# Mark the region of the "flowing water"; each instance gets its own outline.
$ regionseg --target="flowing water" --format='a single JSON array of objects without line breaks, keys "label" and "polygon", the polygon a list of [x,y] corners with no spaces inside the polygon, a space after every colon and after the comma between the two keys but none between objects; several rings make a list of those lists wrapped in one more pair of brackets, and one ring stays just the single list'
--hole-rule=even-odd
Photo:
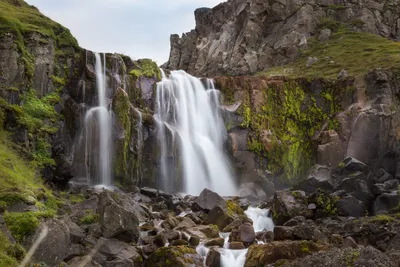
[{"label": "flowing water", "polygon": [[171,179],[175,179],[174,175],[170,175],[171,164],[167,163],[167,158],[172,151],[171,147],[177,144],[180,158],[183,180],[183,189],[186,194],[198,195],[205,187],[224,195],[234,195],[238,192],[233,181],[228,162],[224,154],[224,145],[227,135],[220,111],[220,96],[219,91],[215,89],[211,81],[207,82],[207,89],[200,80],[182,71],[172,71],[168,79],[163,73],[163,80],[157,84],[156,107],[156,113],[155,117],[158,122],[158,138],[160,143],[161,161],[161,188],[167,191],[165,186],[171,183]]},{"label": "flowing water", "polygon": [[[85,120],[86,145],[85,150],[86,176],[89,184],[95,186],[103,186],[107,187],[111,186],[111,157],[110,153],[111,149],[111,116],[108,107],[108,103],[106,95],[106,86],[105,63],[105,55],[101,58],[100,54],[96,53],[95,56],[96,86],[98,93],[98,106],[91,109],[86,113]],[[92,166],[97,166],[97,168],[93,168]]]},{"label": "flowing water", "polygon": [[[246,257],[248,249],[237,250],[233,250],[229,249],[229,237],[230,233],[220,233],[220,237],[224,239],[224,245],[220,252],[221,257],[220,260],[220,267],[243,267],[245,264]],[[269,217],[270,210],[265,209],[255,208],[250,206],[244,213],[253,221],[253,225],[255,232],[259,232],[265,230],[269,231],[273,231],[274,227],[274,224],[271,217]],[[203,257],[205,262],[208,253],[210,249],[201,244],[195,249],[199,255]]]}]

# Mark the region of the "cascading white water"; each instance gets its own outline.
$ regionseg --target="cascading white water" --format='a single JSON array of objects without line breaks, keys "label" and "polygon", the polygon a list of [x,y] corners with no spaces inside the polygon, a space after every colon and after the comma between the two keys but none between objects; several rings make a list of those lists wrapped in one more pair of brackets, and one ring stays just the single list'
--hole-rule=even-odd
[{"label": "cascading white water", "polygon": [[141,188],[143,175],[141,166],[142,162],[143,139],[143,116],[141,112],[137,109],[135,109],[138,114],[137,129],[137,142],[136,146],[137,154],[137,161],[136,172],[139,188],[140,186]]},{"label": "cascading white water", "polygon": [[[111,150],[111,116],[108,110],[108,105],[106,95],[105,54],[103,57],[103,63],[100,54],[96,53],[95,55],[96,87],[98,91],[98,99],[99,105],[91,109],[86,113],[85,120],[86,144],[85,150],[86,172],[86,177],[90,185],[99,185],[107,187],[111,186],[111,158],[110,154]],[[97,171],[93,172],[92,163],[97,167]],[[93,143],[92,139],[97,139],[97,141]]]},{"label": "cascading white water", "polygon": [[260,232],[264,230],[271,231],[273,231],[274,227],[274,224],[272,220],[269,216],[270,210],[251,207],[249,207],[245,212],[245,213],[249,219],[250,218],[253,222],[253,227],[255,231],[256,232]]},{"label": "cascading white water", "polygon": [[[220,112],[220,99],[219,91],[212,86],[206,89],[200,80],[182,71],[172,71],[168,79],[163,73],[163,80],[157,84],[156,109],[156,118],[159,123],[158,135],[161,151],[161,175],[163,180],[162,184],[163,190],[173,177],[169,177],[168,165],[164,157],[170,152],[168,141],[178,142],[182,163],[184,192],[189,194],[198,195],[204,188],[208,188],[222,195],[234,195],[237,191],[230,172],[229,165],[225,157],[223,145],[226,137],[226,132]],[[211,81],[207,84],[212,85]]]}]

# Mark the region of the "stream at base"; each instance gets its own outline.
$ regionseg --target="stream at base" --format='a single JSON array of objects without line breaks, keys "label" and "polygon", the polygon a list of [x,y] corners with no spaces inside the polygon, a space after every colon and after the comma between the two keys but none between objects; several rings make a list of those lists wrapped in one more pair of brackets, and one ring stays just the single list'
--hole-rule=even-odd
[{"label": "stream at base", "polygon": [[[220,233],[220,237],[224,238],[224,247],[220,249],[220,267],[243,267],[245,264],[246,257],[248,249],[235,250],[229,249],[229,237],[230,233]],[[253,207],[249,207],[245,212],[248,218],[250,218],[253,222],[254,231],[257,233],[265,230],[268,231],[274,231],[274,224],[272,219],[269,215],[270,211],[267,209],[262,209]],[[204,243],[201,243],[196,250],[199,255],[203,257],[205,262],[210,249],[204,246]],[[257,240],[256,239],[257,243],[262,243]]]}]

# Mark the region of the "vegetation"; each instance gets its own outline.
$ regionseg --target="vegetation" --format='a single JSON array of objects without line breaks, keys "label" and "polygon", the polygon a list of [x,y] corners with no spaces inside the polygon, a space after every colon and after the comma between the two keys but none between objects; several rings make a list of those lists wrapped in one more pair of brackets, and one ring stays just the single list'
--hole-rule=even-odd
[{"label": "vegetation", "polygon": [[130,71],[129,74],[136,80],[141,76],[145,76],[149,78],[151,78],[155,77],[159,80],[161,80],[161,74],[157,64],[150,59],[141,59],[136,62],[137,64],[137,68]]},{"label": "vegetation", "polygon": [[21,242],[26,235],[28,235],[33,234],[38,226],[39,226],[40,222],[36,215],[32,212],[27,212],[19,213],[15,212],[9,213],[10,212],[5,212],[4,214],[4,218],[6,222],[8,228],[12,234],[15,239],[19,242]]},{"label": "vegetation", "polygon": [[56,41],[59,47],[63,47],[68,46],[77,48],[78,44],[76,40],[67,29],[43,15],[39,11],[36,7],[29,5],[22,0],[0,0],[0,35],[7,33],[12,33],[16,35],[19,42],[23,42],[23,37],[30,33],[38,33],[44,37],[49,37]]},{"label": "vegetation", "polygon": [[[392,41],[380,36],[373,34],[361,32],[354,32],[335,21],[329,20],[325,20],[320,24],[321,28],[329,28],[335,31],[327,42],[318,41],[316,37],[310,39],[307,48],[301,50],[300,56],[294,62],[284,66],[271,68],[259,75],[269,76],[284,75],[290,77],[307,77],[311,78],[318,77],[323,77],[331,79],[336,79],[338,75],[343,69],[347,70],[349,75],[353,76],[366,73],[371,70],[377,68],[390,68],[400,66],[400,42]],[[309,57],[317,57],[319,61],[307,67],[307,61]],[[350,26],[358,26],[363,22],[353,21]]]},{"label": "vegetation", "polygon": [[11,267],[18,266],[18,262],[22,260],[25,255],[25,251],[20,245],[16,244],[12,245],[2,231],[0,231],[0,266],[4,266]]},{"label": "vegetation", "polygon": [[81,218],[80,221],[81,224],[91,224],[98,221],[99,219],[99,215],[95,213],[91,210],[87,210],[86,213],[86,215]]}]

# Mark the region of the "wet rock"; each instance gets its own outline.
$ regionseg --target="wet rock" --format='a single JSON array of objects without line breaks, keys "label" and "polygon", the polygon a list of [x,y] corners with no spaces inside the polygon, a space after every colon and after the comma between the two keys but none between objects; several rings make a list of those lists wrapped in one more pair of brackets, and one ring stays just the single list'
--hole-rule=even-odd
[{"label": "wet rock", "polygon": [[174,240],[176,240],[180,238],[180,236],[179,232],[170,230],[165,230],[160,233],[164,238],[170,242]]},{"label": "wet rock", "polygon": [[385,183],[386,181],[393,180],[393,176],[386,171],[386,170],[382,168],[378,170],[376,174],[376,182],[379,183]]},{"label": "wet rock", "polygon": [[235,219],[226,213],[223,209],[219,207],[215,207],[209,212],[205,220],[204,221],[205,224],[213,224],[218,226],[218,227],[221,231]]},{"label": "wet rock", "polygon": [[216,207],[218,207],[224,210],[226,209],[226,203],[224,199],[216,193],[208,189],[204,189],[200,194],[193,204],[193,210],[202,210],[209,211],[215,208]]},{"label": "wet rock", "polygon": [[304,191],[292,191],[294,192],[286,191],[277,191],[274,195],[272,202],[272,206],[271,210],[273,215],[274,222],[278,225],[282,225],[289,220],[297,216],[303,216],[309,219],[312,215],[312,212],[308,208],[306,197]]},{"label": "wet rock", "polygon": [[[117,203],[113,198],[110,192],[106,191],[100,194],[99,205],[100,222],[103,232],[104,237],[109,238],[114,238],[119,239],[126,242],[137,242],[139,236],[138,227],[139,222],[136,216],[135,211],[135,207],[127,201],[118,200],[121,202]],[[117,221],[116,218],[120,218]]]},{"label": "wet rock", "polygon": [[143,250],[144,255],[148,256],[153,254],[157,249],[157,246],[153,244],[150,244],[142,247],[142,252]]},{"label": "wet rock", "polygon": [[242,224],[239,228],[239,232],[240,240],[244,243],[252,244],[255,240],[255,232],[253,227],[252,224],[248,223],[244,223],[246,224]]},{"label": "wet rock", "polygon": [[185,217],[174,229],[175,230],[185,230],[189,228],[195,227],[197,225],[189,218]]},{"label": "wet rock", "polygon": [[171,230],[178,226],[182,219],[184,218],[179,217],[171,217],[165,220],[161,223],[161,227],[165,229]]},{"label": "wet rock", "polygon": [[303,224],[306,220],[307,219],[303,216],[296,216],[285,223],[284,226],[295,226],[301,224]]},{"label": "wet rock", "polygon": [[224,245],[224,241],[226,241],[222,238],[215,238],[213,239],[212,239],[206,242],[204,245],[207,247],[217,246],[222,248]]},{"label": "wet rock", "polygon": [[230,242],[229,245],[229,249],[236,250],[241,250],[246,248],[242,242],[238,242],[236,241],[234,242]]},{"label": "wet rock", "polygon": [[265,230],[264,231],[256,233],[256,239],[265,243],[269,243],[274,241],[274,232]]},{"label": "wet rock", "polygon": [[162,197],[166,199],[171,199],[172,197],[172,195],[164,193],[163,191],[151,188],[145,187],[144,187],[140,189],[140,193],[148,197],[153,198]]},{"label": "wet rock", "polygon": [[188,241],[180,239],[176,240],[173,240],[170,245],[173,246],[186,246],[188,245]]},{"label": "wet rock", "polygon": [[157,235],[153,238],[152,243],[154,244],[158,247],[164,247],[166,243],[166,240],[163,235]]},{"label": "wet rock", "polygon": [[191,236],[189,240],[189,245],[193,247],[197,247],[200,243],[200,238],[196,236]]},{"label": "wet rock", "polygon": [[206,258],[206,262],[205,263],[206,267],[220,267],[221,259],[221,251],[219,248],[211,247],[209,251]]}]

